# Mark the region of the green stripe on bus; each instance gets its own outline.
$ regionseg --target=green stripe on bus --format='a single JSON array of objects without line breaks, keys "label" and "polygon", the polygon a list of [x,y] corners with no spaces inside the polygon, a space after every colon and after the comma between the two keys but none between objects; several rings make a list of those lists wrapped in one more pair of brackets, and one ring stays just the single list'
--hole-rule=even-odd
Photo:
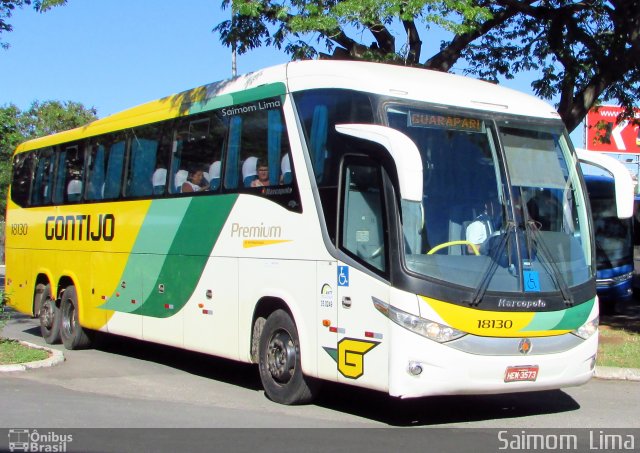
[{"label": "green stripe on bus", "polygon": [[575,330],[586,322],[595,302],[595,298],[592,300],[570,308],[565,311],[565,314],[558,324],[550,329],[554,330]]},{"label": "green stripe on bus", "polygon": [[140,281],[151,275],[155,278],[160,272],[180,225],[167,219],[169,213],[177,218],[183,218],[190,204],[190,198],[181,198],[183,199],[157,200],[151,202],[133,246],[124,271],[119,280],[120,284],[108,300],[101,308],[129,313],[136,310],[154,289],[151,285],[140,285]]},{"label": "green stripe on bus", "polygon": [[540,312],[536,313],[531,321],[525,328],[521,329],[523,331],[537,331],[548,330],[557,325],[562,319],[565,313],[565,310],[559,310],[561,311],[544,312]]},{"label": "green stripe on bus", "polygon": [[278,82],[250,89],[235,93],[221,95],[200,101],[193,102],[189,108],[188,113],[193,114],[200,113],[205,111],[227,107],[234,105],[238,105],[283,95],[286,93],[286,87],[284,83]]},{"label": "green stripe on bus", "polygon": [[[133,313],[147,316],[163,318],[172,316],[182,309],[193,293],[220,233],[238,196],[234,194],[210,197],[193,197],[175,237],[164,262],[162,268],[153,285],[153,290],[142,306],[136,309]],[[152,278],[146,277],[146,281],[150,282]]]}]

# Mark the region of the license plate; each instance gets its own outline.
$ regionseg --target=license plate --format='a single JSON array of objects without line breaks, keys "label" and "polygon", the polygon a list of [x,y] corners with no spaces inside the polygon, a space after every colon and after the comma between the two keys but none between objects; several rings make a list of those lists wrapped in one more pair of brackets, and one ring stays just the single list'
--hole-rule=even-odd
[{"label": "license plate", "polygon": [[504,382],[506,383],[511,382],[532,381],[530,382],[536,381],[538,374],[539,367],[537,365],[533,366],[519,366],[507,367],[505,373]]}]

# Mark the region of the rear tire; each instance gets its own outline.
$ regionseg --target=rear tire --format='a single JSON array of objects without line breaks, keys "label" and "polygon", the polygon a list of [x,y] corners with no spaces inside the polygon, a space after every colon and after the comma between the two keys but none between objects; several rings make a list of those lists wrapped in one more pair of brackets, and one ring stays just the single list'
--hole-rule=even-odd
[{"label": "rear tire", "polygon": [[44,291],[47,285],[43,283],[38,283],[35,289],[33,303],[33,317],[38,319],[43,301]]},{"label": "rear tire", "polygon": [[75,286],[69,285],[65,290],[62,297],[60,307],[61,320],[60,327],[61,338],[65,348],[70,350],[85,349],[91,346],[91,339],[87,332],[80,324],[78,320],[78,308],[77,295]]},{"label": "rear tire", "polygon": [[302,374],[299,339],[296,327],[288,313],[283,310],[276,310],[267,319],[260,338],[259,353],[259,368],[261,380],[266,394],[272,401],[285,405],[304,404],[310,402],[315,395],[316,383]]},{"label": "rear tire", "polygon": [[40,320],[40,328],[43,338],[47,344],[57,344],[61,342],[60,329],[60,310],[56,302],[51,296],[51,288],[50,284],[46,284],[42,290],[40,297],[39,311],[38,316]]}]

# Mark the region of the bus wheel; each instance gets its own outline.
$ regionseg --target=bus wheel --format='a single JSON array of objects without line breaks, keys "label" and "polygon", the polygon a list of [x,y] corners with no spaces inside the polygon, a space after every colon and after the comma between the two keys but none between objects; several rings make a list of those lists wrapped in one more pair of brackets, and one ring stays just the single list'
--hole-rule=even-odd
[{"label": "bus wheel", "polygon": [[38,318],[40,314],[40,310],[42,306],[44,300],[45,292],[45,288],[48,286],[43,283],[38,283],[36,286],[34,295],[33,306],[33,317]]},{"label": "bus wheel", "polygon": [[259,368],[261,380],[267,396],[274,402],[290,405],[309,403],[313,398],[315,384],[303,375],[301,367],[300,350],[298,334],[294,323],[289,315],[284,310],[276,310],[267,319],[261,335],[259,349]]},{"label": "bus wheel", "polygon": [[40,327],[42,335],[47,344],[55,344],[59,343],[61,339],[60,334],[60,310],[57,305],[55,300],[51,296],[51,290],[50,283],[44,286],[40,295],[39,313]]},{"label": "bus wheel", "polygon": [[63,344],[68,350],[85,349],[91,345],[91,340],[86,331],[79,323],[78,318],[78,309],[76,288],[72,285],[66,288],[62,297],[60,309],[61,318],[60,327],[60,332]]}]

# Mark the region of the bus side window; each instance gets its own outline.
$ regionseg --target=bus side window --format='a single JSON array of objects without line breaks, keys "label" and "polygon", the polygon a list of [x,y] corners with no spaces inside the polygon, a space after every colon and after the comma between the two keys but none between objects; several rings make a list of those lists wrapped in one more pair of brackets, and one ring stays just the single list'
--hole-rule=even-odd
[{"label": "bus side window", "polygon": [[66,158],[65,163],[66,169],[66,173],[64,181],[64,187],[66,187],[66,202],[76,203],[82,200],[82,193],[84,170],[84,143],[76,143],[78,144],[66,145],[65,148],[65,154]]},{"label": "bus side window", "polygon": [[316,175],[316,179],[318,183],[322,182],[323,178],[325,162],[327,158],[327,147],[328,110],[326,105],[316,105],[314,108],[309,141],[309,149]]},{"label": "bus side window", "polygon": [[236,115],[231,118],[229,128],[229,138],[226,156],[224,186],[227,189],[237,189],[239,180],[240,156],[242,132],[243,128],[243,120],[240,115]]},{"label": "bus side window", "polygon": [[53,178],[53,157],[51,148],[45,148],[36,152],[37,160],[35,167],[34,181],[31,193],[31,206],[38,206],[47,204],[51,201]]},{"label": "bus side window", "polygon": [[379,271],[385,272],[386,266],[385,237],[384,219],[385,215],[380,167],[367,159],[356,158],[345,166],[343,171],[342,216],[342,223],[340,244],[341,248],[354,257]]},{"label": "bus side window", "polygon": [[[243,113],[234,114],[230,121],[229,139],[226,157],[225,184],[226,189],[246,188],[283,185],[286,177],[288,185],[294,181],[291,163],[289,156],[289,144],[282,113],[280,100],[274,98],[260,101],[261,108],[255,110],[253,103],[236,109]],[[262,174],[258,174],[257,163],[261,162]]]},{"label": "bus side window", "polygon": [[162,131],[162,127],[157,125],[137,128],[132,130],[129,164],[126,193],[127,197],[138,197],[151,196],[154,191],[154,184],[153,177],[156,168],[159,144],[161,139]]},{"label": "bus side window", "polygon": [[[225,121],[215,112],[206,112],[206,113],[190,116],[177,121],[172,148],[171,185],[173,193],[180,193],[182,186],[189,174],[201,171],[203,176],[198,184],[201,189],[194,192],[207,192],[219,190],[220,184],[220,173],[221,151],[224,142],[226,129],[224,125]],[[215,177],[216,181],[212,181]]]},{"label": "bus side window", "polygon": [[28,205],[33,174],[33,166],[35,158],[35,152],[28,152],[16,155],[13,164],[13,173],[11,191],[11,196],[13,201],[20,206],[24,207]]},{"label": "bus side window", "polygon": [[107,146],[108,151],[106,175],[102,194],[104,199],[115,199],[120,197],[126,146],[126,142],[123,137],[114,137],[110,137]]},{"label": "bus side window", "polygon": [[105,180],[105,171],[106,153],[105,146],[98,142],[96,142],[89,145],[87,172],[87,185],[85,195],[85,199],[90,201],[102,199]]},{"label": "bus side window", "polygon": [[53,199],[53,204],[63,204],[65,200],[66,184],[66,164],[67,166],[66,151],[61,149],[57,154],[55,174],[54,192]]}]

